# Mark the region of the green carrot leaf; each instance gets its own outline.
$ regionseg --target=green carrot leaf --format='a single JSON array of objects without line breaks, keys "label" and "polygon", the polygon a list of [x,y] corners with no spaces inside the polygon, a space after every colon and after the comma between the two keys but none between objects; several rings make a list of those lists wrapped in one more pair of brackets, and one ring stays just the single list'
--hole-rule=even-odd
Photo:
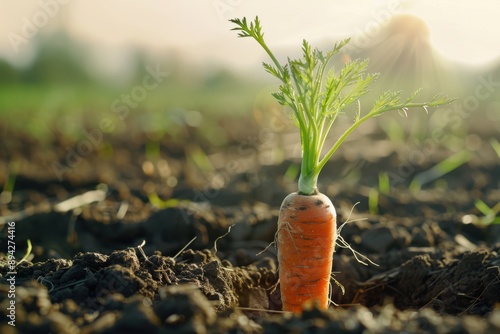
[{"label": "green carrot leaf", "polygon": [[[365,73],[370,62],[366,59],[357,59],[344,64],[339,73],[330,63],[331,59],[340,53],[350,40],[348,38],[335,44],[331,50],[325,52],[313,47],[304,39],[301,46],[302,56],[297,59],[287,59],[285,64],[280,63],[265,42],[260,21],[257,16],[252,22],[248,23],[246,18],[229,20],[237,26],[231,30],[238,31],[238,37],[252,37],[259,43],[272,60],[272,64],[263,63],[264,69],[273,76],[280,80],[279,92],[272,93],[279,103],[291,109],[291,117],[295,125],[299,128],[302,150],[302,156],[301,173],[299,179],[299,193],[310,195],[316,192],[318,174],[338,148],[357,127],[368,119],[379,116],[388,111],[398,111],[406,114],[409,108],[422,108],[427,112],[429,107],[436,107],[450,103],[454,100],[439,94],[426,102],[413,102],[421,90],[411,93],[408,98],[402,100],[402,91],[388,91],[383,93],[377,98],[368,112],[362,113],[359,99],[368,93],[373,82],[378,78],[378,74]],[[328,150],[324,153],[323,148],[330,130],[338,115],[355,102],[358,107],[355,114],[354,121]]]}]

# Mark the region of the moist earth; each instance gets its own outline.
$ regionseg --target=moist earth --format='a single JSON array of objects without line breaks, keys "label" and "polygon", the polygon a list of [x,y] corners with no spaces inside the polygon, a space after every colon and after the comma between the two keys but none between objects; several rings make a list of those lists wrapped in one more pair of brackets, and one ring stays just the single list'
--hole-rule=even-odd
[{"label": "moist earth", "polygon": [[[127,136],[110,136],[105,145],[71,167],[67,163],[69,148],[78,144],[56,131],[50,142],[43,142],[26,133],[0,126],[0,182],[4,187],[15,174],[15,185],[9,201],[3,198],[0,213],[3,232],[0,242],[3,259],[7,256],[8,230],[6,222],[15,222],[16,260],[23,258],[29,240],[33,247],[27,258],[17,264],[14,276],[4,259],[0,266],[0,333],[403,333],[500,333],[500,224],[481,224],[482,217],[474,205],[479,198],[492,206],[500,201],[500,164],[494,153],[480,163],[467,163],[442,177],[439,184],[427,185],[416,191],[409,190],[410,176],[388,191],[378,193],[376,209],[370,202],[370,189],[377,189],[379,172],[396,173],[402,149],[392,143],[385,152],[360,163],[341,151],[326,167],[319,185],[336,206],[343,243],[338,245],[334,258],[334,280],[332,284],[332,306],[325,312],[310,304],[301,315],[282,313],[274,241],[279,206],[283,198],[295,188],[296,176],[286,177],[299,161],[285,160],[273,164],[255,163],[263,152],[258,146],[253,160],[241,154],[241,137],[227,142],[226,147],[216,149],[203,146],[201,140],[192,139],[220,166],[208,171],[194,161],[183,143],[167,136],[158,142],[160,153],[155,158],[147,155],[148,136],[130,126]],[[362,156],[373,141],[383,141],[375,135],[348,144]],[[429,169],[437,162],[430,160],[415,167],[414,175]],[[15,300],[15,327],[8,324],[13,319],[7,307]],[[15,298],[9,295],[11,277],[15,277]],[[223,174],[223,188],[212,181]],[[248,133],[258,132],[258,126],[249,126]],[[235,161],[245,168],[228,168]],[[433,157],[439,158],[442,152],[437,149]]]}]

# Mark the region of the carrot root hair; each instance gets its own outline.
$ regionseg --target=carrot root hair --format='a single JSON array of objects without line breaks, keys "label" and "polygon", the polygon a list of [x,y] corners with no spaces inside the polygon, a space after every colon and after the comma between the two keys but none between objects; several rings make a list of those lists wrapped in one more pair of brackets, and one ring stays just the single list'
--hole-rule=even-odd
[{"label": "carrot root hair", "polygon": [[361,253],[357,251],[342,237],[341,232],[343,228],[346,224],[358,221],[366,220],[366,218],[353,219],[351,220],[350,218],[356,205],[360,202],[356,202],[351,209],[347,218],[345,222],[340,225],[337,230],[337,234],[336,245],[342,248],[350,250],[358,263],[368,266],[370,264],[377,266],[380,266],[374,262],[366,256]]}]

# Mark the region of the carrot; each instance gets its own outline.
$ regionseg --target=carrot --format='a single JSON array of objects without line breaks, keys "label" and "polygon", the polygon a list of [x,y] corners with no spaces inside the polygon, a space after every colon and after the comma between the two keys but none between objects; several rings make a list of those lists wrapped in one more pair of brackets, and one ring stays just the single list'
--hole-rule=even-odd
[{"label": "carrot", "polygon": [[[336,238],[336,219],[335,210],[328,197],[318,192],[317,183],[320,172],[339,147],[356,128],[367,120],[392,110],[399,110],[406,114],[408,108],[420,107],[427,111],[429,107],[441,106],[454,100],[437,95],[427,102],[419,103],[413,101],[420,90],[414,91],[406,100],[401,100],[401,92],[384,92],[374,103],[370,110],[362,116],[359,102],[359,98],[369,92],[370,84],[377,78],[378,74],[365,74],[369,60],[355,60],[345,64],[339,72],[335,72],[329,61],[342,50],[349,40],[342,41],[334,45],[333,49],[325,53],[317,49],[312,49],[307,41],[303,41],[302,47],[303,57],[299,59],[289,59],[284,66],[280,63],[264,41],[262,29],[258,17],[248,24],[246,18],[229,20],[238,26],[232,30],[239,31],[238,37],[251,37],[259,43],[272,60],[272,64],[263,63],[265,70],[280,80],[279,92],[273,94],[279,103],[291,109],[291,117],[299,129],[302,149],[302,159],[297,193],[293,193],[286,197],[280,209],[277,238],[280,284],[284,311],[300,312],[305,302],[316,301],[323,310],[328,307],[329,295],[328,290],[332,267],[332,259]],[[324,153],[323,148],[330,130],[338,115],[357,102],[358,106],[353,122],[338,138],[336,142]]]},{"label": "carrot", "polygon": [[295,192],[287,196],[282,203],[279,215],[277,238],[278,256],[280,267],[280,288],[284,311],[300,312],[304,303],[308,301],[315,301],[319,307],[327,309],[329,302],[329,286],[332,269],[332,259],[336,237],[336,213],[333,205],[328,197],[320,193],[308,196],[302,195]]}]

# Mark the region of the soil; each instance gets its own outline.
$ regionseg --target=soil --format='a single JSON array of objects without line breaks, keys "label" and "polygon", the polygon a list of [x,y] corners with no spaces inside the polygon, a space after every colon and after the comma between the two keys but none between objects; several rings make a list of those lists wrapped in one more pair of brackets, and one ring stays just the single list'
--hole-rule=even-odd
[{"label": "soil", "polygon": [[[329,196],[336,207],[339,223],[347,222],[339,234],[356,251],[368,257],[373,263],[360,263],[349,248],[338,247],[334,257],[333,305],[325,312],[311,305],[300,315],[282,313],[277,274],[276,251],[273,244],[279,206],[286,195],[295,189],[297,160],[269,159],[270,156],[286,156],[285,140],[290,133],[284,132],[265,137],[253,119],[221,121],[228,134],[223,147],[207,146],[196,129],[185,128],[184,137],[172,138],[166,135],[156,141],[130,123],[126,134],[103,135],[102,141],[84,156],[69,154],[84,146],[82,140],[70,139],[54,129],[52,140],[40,141],[25,133],[0,125],[0,183],[4,188],[0,213],[3,232],[0,240],[2,259],[7,256],[8,222],[15,222],[16,259],[22,259],[29,238],[33,248],[27,259],[17,264],[14,276],[4,259],[0,266],[0,333],[18,333],[397,333],[500,333],[500,224],[480,224],[483,217],[474,205],[479,198],[491,207],[500,201],[500,161],[485,139],[480,139],[479,159],[472,160],[417,191],[408,190],[412,178],[442,160],[447,151],[438,145],[418,163],[412,164],[410,173],[402,175],[402,157],[408,156],[407,143],[391,144],[380,134],[371,134],[350,142],[350,151],[341,151],[327,166],[320,180],[320,190]],[[377,188],[380,172],[389,172],[391,191],[379,194],[377,212],[369,205],[370,189]],[[15,300],[15,327],[9,325],[9,304]],[[206,152],[210,165],[194,158],[196,150]],[[15,277],[15,298],[9,297],[10,277]],[[4,190],[14,175],[15,181],[12,194]],[[150,154],[151,142],[158,144],[159,154]]]}]

